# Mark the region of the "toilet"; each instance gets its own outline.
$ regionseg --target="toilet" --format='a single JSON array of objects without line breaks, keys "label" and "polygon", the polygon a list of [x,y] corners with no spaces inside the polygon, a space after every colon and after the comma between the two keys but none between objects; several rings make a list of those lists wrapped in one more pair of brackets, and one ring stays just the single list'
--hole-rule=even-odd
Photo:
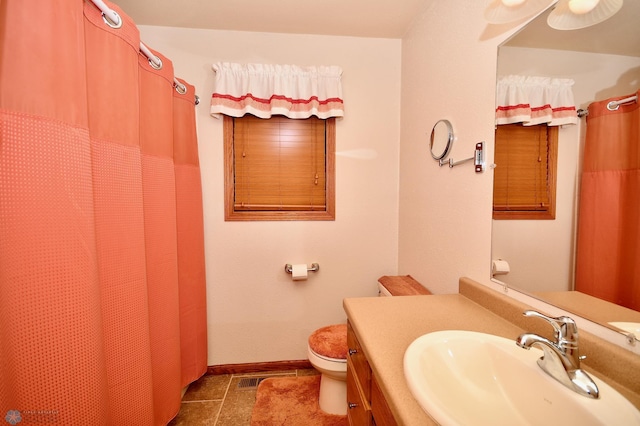
[{"label": "toilet", "polygon": [[[346,386],[348,345],[347,344],[347,324],[338,324],[323,327],[313,332],[308,338],[308,358],[313,367],[321,373],[321,379],[319,399],[319,405],[321,410],[329,414],[347,415],[347,393]],[[410,276],[382,276],[377,283],[379,296],[428,295],[432,293]]]},{"label": "toilet", "polygon": [[319,405],[321,410],[329,414],[346,415],[347,409],[346,377],[347,373],[347,324],[337,324],[323,327],[310,334],[308,341],[308,358],[313,367],[321,373],[321,379],[319,399]]}]

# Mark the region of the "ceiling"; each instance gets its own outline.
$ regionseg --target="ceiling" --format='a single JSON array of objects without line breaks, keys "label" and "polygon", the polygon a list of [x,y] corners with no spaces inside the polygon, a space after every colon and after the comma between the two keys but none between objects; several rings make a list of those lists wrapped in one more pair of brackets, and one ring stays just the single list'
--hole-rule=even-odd
[{"label": "ceiling", "polygon": [[112,0],[117,4],[138,24],[146,25],[260,32],[310,34],[387,38],[401,38],[415,17],[431,0],[335,0],[278,0],[274,1],[258,0],[183,0],[178,2],[174,0]]},{"label": "ceiling", "polygon": [[[262,32],[330,35],[385,38],[402,38],[416,16],[420,15],[434,0],[324,0],[320,2],[309,0],[279,0],[272,2],[261,0],[183,0],[179,2],[172,0],[114,0],[137,24],[160,26]],[[509,41],[507,45],[605,53],[640,57],[640,33],[638,22],[640,18],[640,0],[626,0],[621,11],[607,21],[586,29],[567,31],[554,30],[546,25],[547,11]]]},{"label": "ceiling", "polygon": [[626,0],[618,13],[606,21],[588,28],[568,31],[555,30],[548,26],[546,21],[551,9],[542,14],[530,23],[510,40],[505,45],[524,47],[531,47],[588,52],[640,57],[640,0]]}]

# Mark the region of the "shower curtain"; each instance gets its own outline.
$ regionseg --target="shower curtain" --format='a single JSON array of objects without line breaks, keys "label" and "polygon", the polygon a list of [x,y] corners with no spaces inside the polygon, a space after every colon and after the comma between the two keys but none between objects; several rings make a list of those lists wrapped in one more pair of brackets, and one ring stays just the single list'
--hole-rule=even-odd
[{"label": "shower curtain", "polygon": [[140,51],[140,35],[134,23],[116,6],[105,2],[123,18],[121,28],[111,28],[91,1],[2,0],[0,10],[0,417],[10,424],[53,423],[63,425],[165,425],[180,409],[181,388],[205,373],[207,353],[202,201],[195,129],[194,88],[181,80],[175,85],[172,63],[161,55],[162,67],[157,70]]},{"label": "shower curtain", "polygon": [[606,107],[614,98],[589,104],[580,196],[577,248],[576,290],[636,310],[640,310],[640,109],[637,101],[620,105],[618,110],[612,111]]}]

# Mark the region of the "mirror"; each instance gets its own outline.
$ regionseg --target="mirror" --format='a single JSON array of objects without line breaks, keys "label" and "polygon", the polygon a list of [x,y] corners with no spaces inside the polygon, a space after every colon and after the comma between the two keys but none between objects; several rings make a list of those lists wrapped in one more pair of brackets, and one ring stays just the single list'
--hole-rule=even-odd
[{"label": "mirror", "polygon": [[452,123],[448,120],[442,119],[437,121],[432,130],[430,138],[430,146],[431,156],[436,160],[440,161],[445,159],[449,153],[451,149],[454,137]]},{"label": "mirror", "polygon": [[[599,300],[585,294],[574,291],[574,278],[578,190],[582,149],[584,141],[585,119],[580,118],[578,125],[568,125],[559,129],[558,144],[558,163],[556,220],[494,220],[492,230],[492,259],[504,259],[509,263],[510,273],[491,278],[513,288],[545,301],[567,311],[621,332],[626,331],[609,323],[640,323],[640,312]],[[551,29],[546,22],[549,11],[543,13],[498,48],[498,77],[511,74],[569,78],[574,80],[573,92],[577,108],[586,109],[591,102],[633,93],[640,88],[640,30],[634,17],[640,16],[640,1],[629,1],[624,3],[623,9],[607,21],[589,28],[572,31],[560,31]]]}]

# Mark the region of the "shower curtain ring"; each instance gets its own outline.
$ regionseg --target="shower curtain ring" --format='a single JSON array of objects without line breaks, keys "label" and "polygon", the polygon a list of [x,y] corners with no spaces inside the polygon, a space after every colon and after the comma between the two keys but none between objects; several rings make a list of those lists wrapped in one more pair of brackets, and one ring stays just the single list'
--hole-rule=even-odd
[{"label": "shower curtain ring", "polygon": [[620,104],[619,103],[615,101],[612,101],[607,104],[607,109],[611,111],[616,111],[620,108]]},{"label": "shower curtain ring", "polygon": [[102,12],[102,17],[104,22],[109,26],[114,29],[118,29],[122,27],[123,22],[121,18],[118,13],[113,10],[110,11],[113,17],[116,18],[116,21],[107,16],[106,12]]},{"label": "shower curtain ring", "polygon": [[186,86],[180,83],[174,83],[175,90],[180,94],[185,94],[187,93],[187,89]]},{"label": "shower curtain ring", "polygon": [[163,65],[163,63],[160,57],[156,56],[152,57],[149,57],[148,60],[150,66],[155,69],[158,70],[162,69]]}]

